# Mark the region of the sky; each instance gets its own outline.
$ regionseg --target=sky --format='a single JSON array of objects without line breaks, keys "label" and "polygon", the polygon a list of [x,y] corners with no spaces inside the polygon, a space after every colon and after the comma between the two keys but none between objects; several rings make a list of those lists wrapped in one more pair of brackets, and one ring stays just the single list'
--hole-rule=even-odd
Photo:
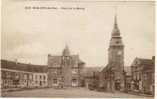
[{"label": "sky", "polygon": [[[86,66],[105,66],[108,61],[108,52],[109,42],[111,37],[111,33],[113,28],[114,18],[115,13],[117,14],[117,18],[118,24],[121,34],[125,48],[124,51],[125,62],[125,66],[130,66],[133,61],[136,57],[152,59],[151,58],[155,53],[155,9],[154,2],[67,2],[45,1],[13,0],[3,0],[2,11],[2,22],[1,45],[1,53],[2,59],[13,60],[17,59],[19,62],[37,64],[47,64],[47,58],[48,54],[55,55],[61,55],[64,48],[67,43],[72,54],[79,54],[80,59],[86,63]],[[26,6],[54,7],[61,8],[59,7],[73,8],[77,7],[84,8],[84,10],[79,10],[47,9],[25,9]]]}]

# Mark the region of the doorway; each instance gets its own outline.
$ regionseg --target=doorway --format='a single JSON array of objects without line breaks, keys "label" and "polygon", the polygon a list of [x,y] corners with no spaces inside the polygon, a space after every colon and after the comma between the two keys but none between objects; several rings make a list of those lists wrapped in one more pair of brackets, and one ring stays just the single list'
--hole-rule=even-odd
[{"label": "doorway", "polygon": [[115,90],[118,90],[119,92],[120,88],[120,83],[121,82],[117,81],[115,83]]}]

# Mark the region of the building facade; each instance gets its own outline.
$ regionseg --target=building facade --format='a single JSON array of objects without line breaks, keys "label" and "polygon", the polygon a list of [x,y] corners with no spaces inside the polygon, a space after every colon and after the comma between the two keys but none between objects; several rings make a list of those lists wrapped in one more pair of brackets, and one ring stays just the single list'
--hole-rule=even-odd
[{"label": "building facade", "polygon": [[111,38],[109,47],[108,52],[108,63],[106,67],[101,71],[104,76],[102,76],[104,80],[103,81],[105,82],[103,83],[105,88],[107,89],[105,90],[111,91],[120,90],[124,90],[124,46],[122,41],[122,37],[121,37],[119,28],[118,27],[117,20],[117,16],[115,16],[114,23],[114,29],[113,27]]},{"label": "building facade", "polygon": [[83,74],[84,80],[84,86],[88,89],[93,90],[97,90],[99,86],[99,72],[101,68],[99,67],[85,67],[84,70]]},{"label": "building facade", "polygon": [[131,85],[132,87],[132,91],[137,92],[139,92],[149,94],[154,94],[154,90],[155,76],[154,77],[155,69],[155,57],[152,57],[152,59],[145,59],[139,58],[135,58],[132,64],[131,65],[131,69],[132,81]]},{"label": "building facade", "polygon": [[125,92],[127,92],[131,91],[131,83],[132,79],[131,72],[131,66],[125,66],[124,69],[125,73],[124,77],[125,75],[124,79],[125,85]]},{"label": "building facade", "polygon": [[4,88],[27,88],[42,87],[46,87],[47,85],[47,66],[36,65],[28,64],[19,63],[12,61],[5,60],[1,60],[1,87]]},{"label": "building facade", "polygon": [[56,56],[48,55],[48,86],[51,87],[61,88],[66,87],[77,87],[81,86],[82,79],[81,78],[81,73],[83,69],[84,65],[84,61],[83,63],[79,58],[79,55],[71,55],[68,47],[67,45],[63,51],[61,56]]},{"label": "building facade", "polygon": [[33,73],[33,87],[47,87],[48,83],[47,85],[48,80],[47,82],[48,79],[47,78],[47,73]]}]

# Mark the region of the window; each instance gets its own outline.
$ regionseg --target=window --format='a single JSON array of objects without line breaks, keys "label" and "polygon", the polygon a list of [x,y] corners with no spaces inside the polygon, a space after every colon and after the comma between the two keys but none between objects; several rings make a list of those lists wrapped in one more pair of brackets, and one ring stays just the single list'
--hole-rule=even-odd
[{"label": "window", "polygon": [[57,70],[58,69],[54,70],[54,74],[57,74]]},{"label": "window", "polygon": [[53,83],[56,84],[57,84],[57,79],[53,79]]},{"label": "window", "polygon": [[137,71],[136,76],[136,80],[139,80],[139,73]]},{"label": "window", "polygon": [[35,79],[37,80],[37,75],[35,75]]},{"label": "window", "polygon": [[24,79],[27,79],[27,75],[25,73],[24,75]]},{"label": "window", "polygon": [[139,74],[139,80],[141,80],[142,76],[141,71]]},{"label": "window", "polygon": [[43,76],[43,79],[46,80],[46,76]]},{"label": "window", "polygon": [[135,72],[133,75],[133,78],[135,81],[136,77]]},{"label": "window", "polygon": [[76,74],[77,73],[77,69],[72,69],[72,74]]},{"label": "window", "polygon": [[120,43],[118,42],[120,41],[116,41],[116,44]]},{"label": "window", "polygon": [[67,57],[67,60],[71,59],[69,58],[71,57]]},{"label": "window", "polygon": [[6,73],[7,77],[8,78],[12,77],[11,76],[9,72]]},{"label": "window", "polygon": [[154,83],[154,73],[151,74],[152,78],[152,83]]},{"label": "window", "polygon": [[42,78],[41,74],[40,76],[40,80]]},{"label": "window", "polygon": [[76,83],[77,81],[74,77],[72,80],[73,83]]},{"label": "window", "polygon": [[29,75],[29,79],[32,79],[32,75]]},{"label": "window", "polygon": [[19,76],[16,72],[15,77],[17,80],[19,77]]},{"label": "window", "polygon": [[147,80],[147,74],[144,74],[144,80]]}]

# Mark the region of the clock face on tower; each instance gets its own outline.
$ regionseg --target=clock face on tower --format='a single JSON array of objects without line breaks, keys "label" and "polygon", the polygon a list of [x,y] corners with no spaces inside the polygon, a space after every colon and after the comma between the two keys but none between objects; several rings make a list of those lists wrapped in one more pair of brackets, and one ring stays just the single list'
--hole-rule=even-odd
[{"label": "clock face on tower", "polygon": [[118,55],[122,55],[122,51],[118,51],[117,55],[118,53]]}]

